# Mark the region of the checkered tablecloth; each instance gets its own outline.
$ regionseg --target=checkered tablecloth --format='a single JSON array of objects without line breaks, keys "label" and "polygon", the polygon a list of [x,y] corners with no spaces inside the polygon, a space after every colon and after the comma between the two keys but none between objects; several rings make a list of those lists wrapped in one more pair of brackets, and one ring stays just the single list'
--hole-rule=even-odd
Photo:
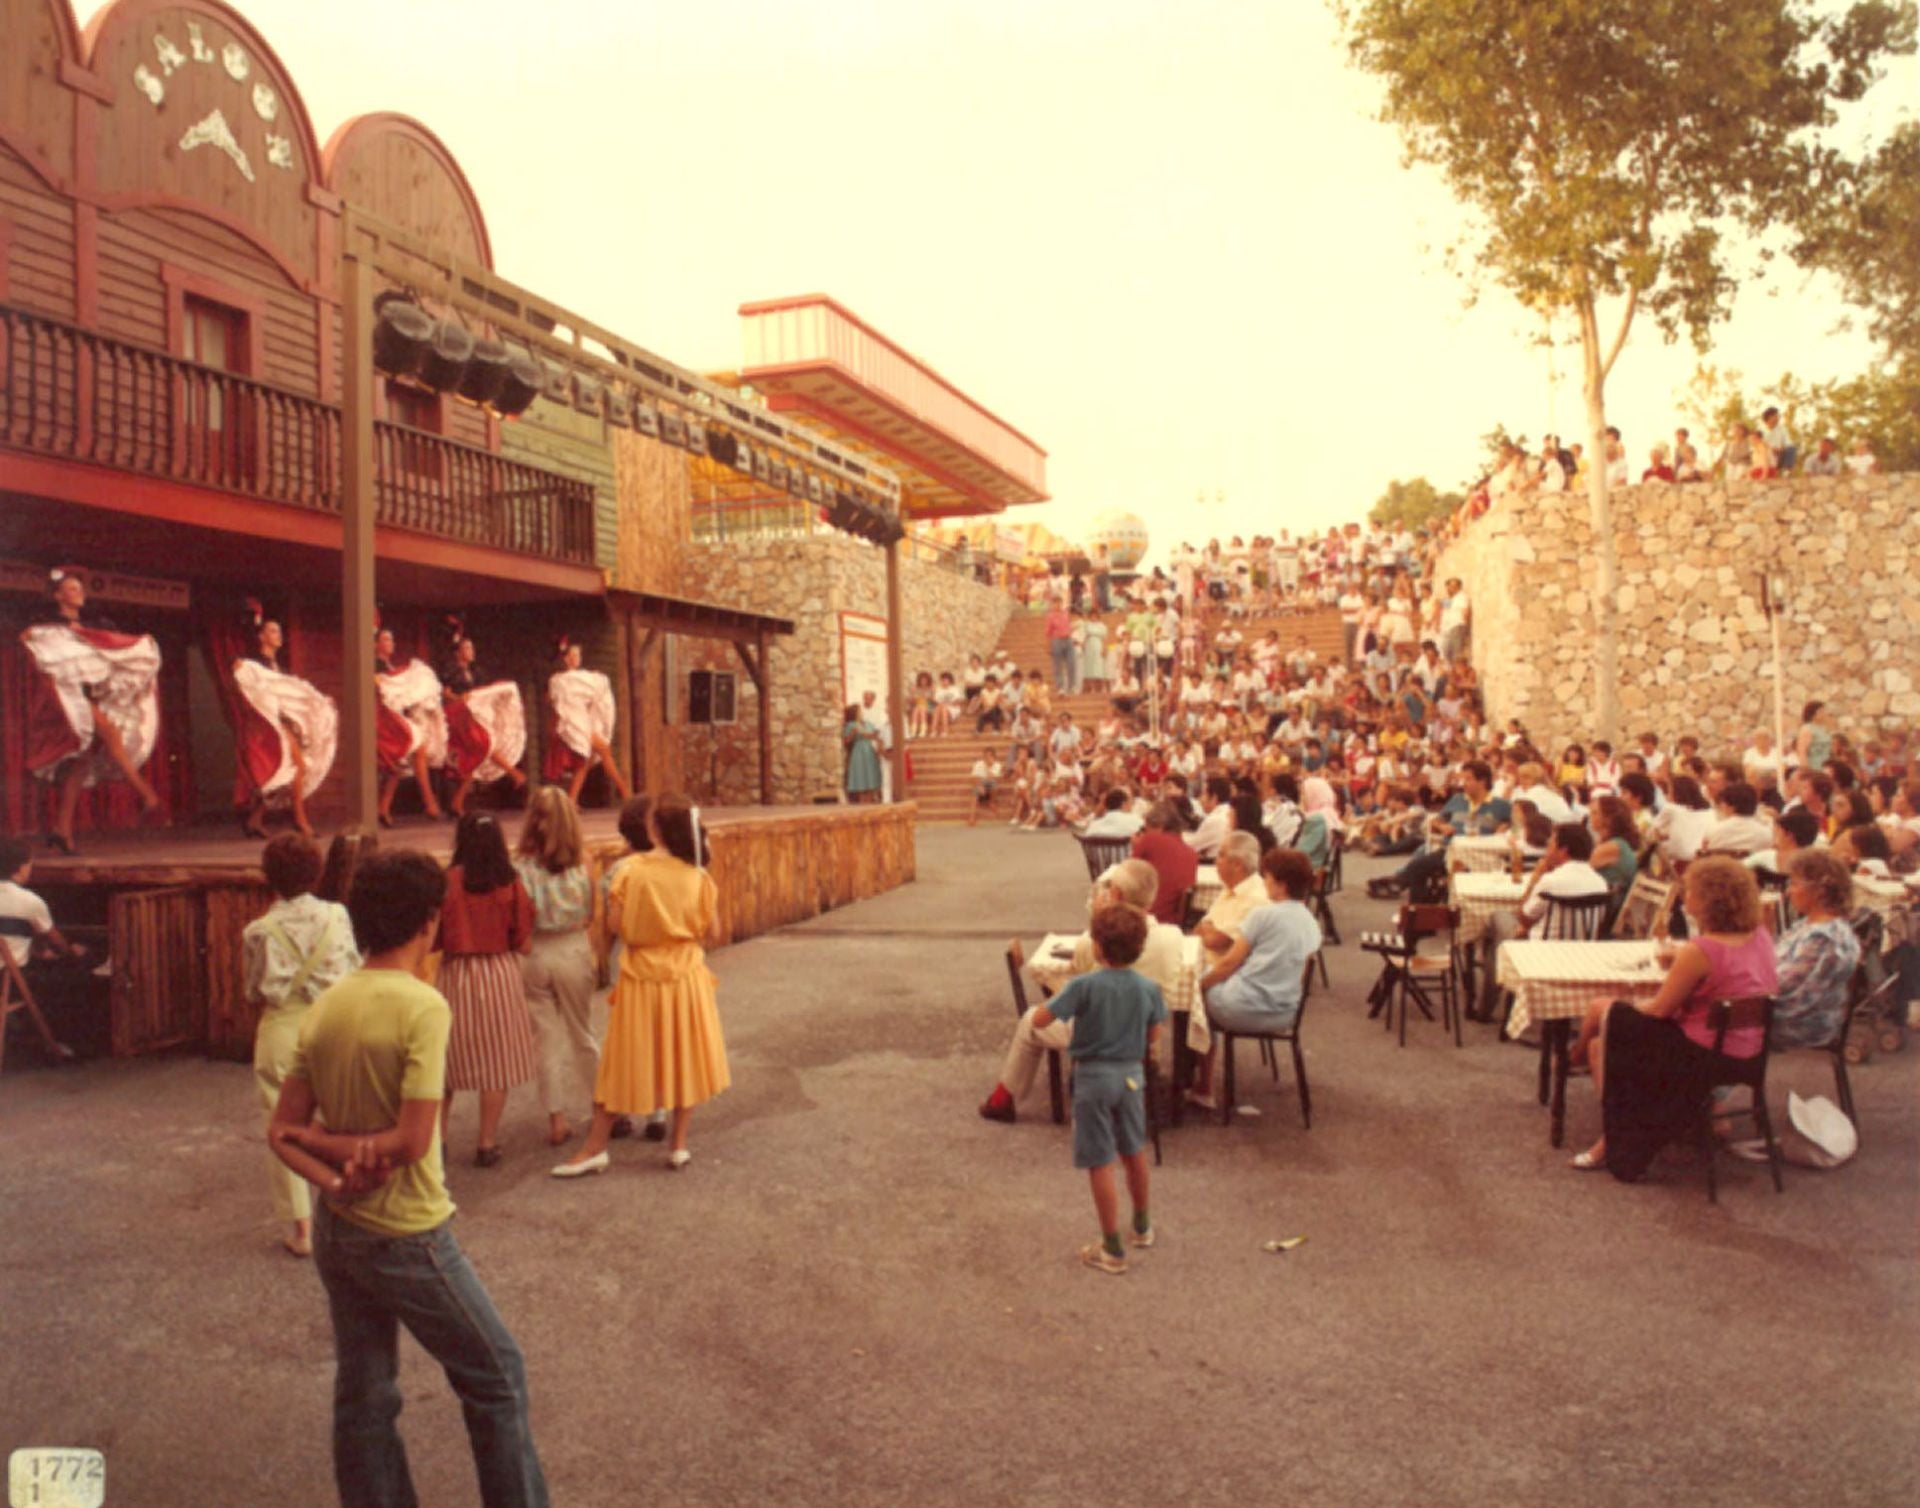
[{"label": "checkered tablecloth", "polygon": [[1497,984],[1514,992],[1515,998],[1509,1033],[1518,1037],[1532,1021],[1577,1018],[1595,998],[1627,999],[1656,995],[1666,974],[1656,962],[1652,941],[1584,941],[1514,940],[1500,945],[1496,966]]},{"label": "checkered tablecloth", "polygon": [[1510,867],[1512,848],[1509,838],[1503,834],[1483,837],[1463,836],[1454,839],[1447,849],[1449,868],[1458,867],[1470,872],[1506,872]]},{"label": "checkered tablecloth", "polygon": [[[1210,1050],[1211,1036],[1202,1002],[1199,980],[1205,971],[1204,951],[1198,938],[1190,936],[1183,939],[1183,962],[1173,993],[1165,1002],[1169,1012],[1187,1012],[1187,1046],[1195,1052],[1204,1053]],[[1071,957],[1079,936],[1067,934],[1048,934],[1029,956],[1028,970],[1035,983],[1048,993],[1056,993],[1070,981],[1074,973]],[[1056,957],[1056,950],[1065,955]]]},{"label": "checkered tablecloth", "polygon": [[1464,946],[1478,942],[1486,933],[1495,914],[1517,911],[1525,886],[1525,881],[1513,881],[1507,873],[1470,872],[1451,876],[1451,902],[1460,911],[1459,943]]},{"label": "checkered tablecloth", "polygon": [[1204,913],[1218,899],[1224,888],[1216,866],[1212,864],[1200,864],[1192,892],[1192,904],[1196,913]]}]

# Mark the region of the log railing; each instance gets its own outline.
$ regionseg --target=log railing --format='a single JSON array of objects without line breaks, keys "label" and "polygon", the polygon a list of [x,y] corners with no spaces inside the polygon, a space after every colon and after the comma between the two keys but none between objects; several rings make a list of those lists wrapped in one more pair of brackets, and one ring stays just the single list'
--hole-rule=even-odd
[{"label": "log railing", "polygon": [[[341,507],[340,408],[291,391],[184,360],[0,304],[0,446],[336,514]],[[377,519],[385,526],[552,559],[588,564],[594,559],[594,495],[591,483],[500,457],[492,452],[386,422],[375,423]]]}]

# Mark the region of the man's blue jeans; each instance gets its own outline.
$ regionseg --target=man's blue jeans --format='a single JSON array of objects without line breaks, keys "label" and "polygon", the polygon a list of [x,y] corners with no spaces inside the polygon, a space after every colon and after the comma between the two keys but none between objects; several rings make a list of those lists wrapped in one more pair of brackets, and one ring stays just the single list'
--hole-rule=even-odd
[{"label": "man's blue jeans", "polygon": [[1072,671],[1071,666],[1077,648],[1069,637],[1049,639],[1049,643],[1054,691],[1069,695],[1073,689],[1071,682]]},{"label": "man's blue jeans", "polygon": [[333,1450],[337,1489],[344,1508],[416,1508],[417,1502],[397,1424],[403,1401],[398,1384],[398,1330],[401,1323],[442,1367],[461,1402],[485,1508],[547,1508],[548,1493],[531,1435],[524,1363],[520,1351],[447,1223],[428,1233],[404,1237],[383,1236],[344,1221],[317,1201],[315,1213],[315,1261],[327,1293],[336,1344]]}]

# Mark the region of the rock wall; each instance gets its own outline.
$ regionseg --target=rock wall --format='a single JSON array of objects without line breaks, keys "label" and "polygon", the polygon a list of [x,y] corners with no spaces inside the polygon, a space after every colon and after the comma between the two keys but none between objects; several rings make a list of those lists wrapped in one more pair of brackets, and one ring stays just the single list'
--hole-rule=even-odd
[{"label": "rock wall", "polygon": [[[680,593],[704,601],[793,620],[796,632],[770,641],[768,658],[772,708],[773,798],[778,803],[807,802],[842,788],[840,612],[886,616],[884,552],[849,536],[823,534],[803,537],[761,537],[685,547]],[[998,641],[1013,607],[1007,595],[934,565],[903,559],[904,672],[909,685],[918,671],[960,670],[969,652],[988,652]],[[681,639],[678,697],[685,718],[686,669],[705,667],[741,670],[738,722],[730,728],[688,728],[685,735],[686,782],[693,793],[721,805],[758,800],[758,694],[729,646]],[[895,714],[895,735],[902,731],[903,717]]]},{"label": "rock wall", "polygon": [[[1622,735],[1698,733],[1709,754],[1735,748],[1754,732],[1773,726],[1773,658],[1759,579],[1764,571],[1786,579],[1780,623],[1789,740],[1806,699],[1828,700],[1842,729],[1857,734],[1920,717],[1920,600],[1908,572],[1920,559],[1920,475],[1630,487],[1613,494],[1619,584]],[[1519,717],[1542,747],[1592,739],[1595,560],[1587,498],[1583,492],[1503,501],[1442,556],[1439,575],[1461,577],[1473,603],[1473,657],[1493,718]]]}]

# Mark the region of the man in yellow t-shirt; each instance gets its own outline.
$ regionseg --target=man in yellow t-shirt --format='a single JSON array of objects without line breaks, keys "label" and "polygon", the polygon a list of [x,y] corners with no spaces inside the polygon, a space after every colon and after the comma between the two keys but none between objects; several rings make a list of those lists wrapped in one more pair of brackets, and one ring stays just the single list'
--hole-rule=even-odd
[{"label": "man in yellow t-shirt", "polygon": [[451,1013],[443,996],[416,976],[433,940],[446,882],[438,862],[419,852],[390,851],[369,856],[355,873],[348,908],[365,965],[323,993],[309,1008],[268,1136],[277,1156],[321,1190],[314,1235],[316,1266],[327,1292],[337,1348],[333,1451],[337,1490],[345,1508],[415,1502],[399,1432],[398,1331],[401,1322],[444,1369],[465,1413],[486,1508],[545,1508],[549,1498],[528,1422],[529,1407],[523,1356],[450,1230],[454,1207],[443,1182],[438,1130]]}]

